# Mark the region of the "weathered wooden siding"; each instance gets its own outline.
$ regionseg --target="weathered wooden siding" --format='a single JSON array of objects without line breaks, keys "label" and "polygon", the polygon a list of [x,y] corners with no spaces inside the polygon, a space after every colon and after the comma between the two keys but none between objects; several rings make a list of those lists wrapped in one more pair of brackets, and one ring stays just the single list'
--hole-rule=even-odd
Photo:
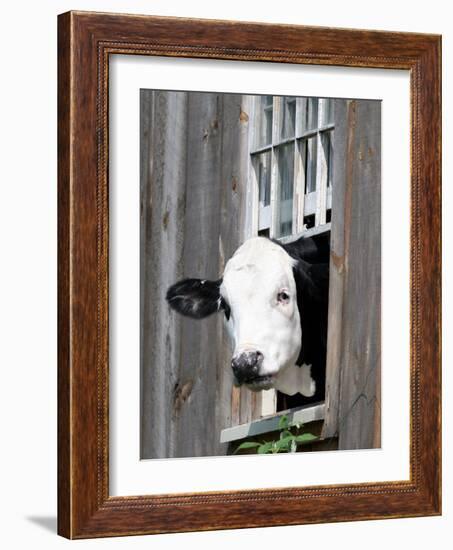
[{"label": "weathered wooden siding", "polygon": [[339,449],[375,448],[380,446],[380,405],[381,285],[381,134],[380,129],[381,103],[376,101],[338,100],[335,106],[335,146],[330,275],[328,354],[327,362],[326,415],[324,436],[339,435]]},{"label": "weathered wooden siding", "polygon": [[142,407],[141,457],[162,457],[207,456],[227,453],[227,445],[220,443],[220,430],[234,423],[247,421],[254,417],[256,401],[247,390],[238,390],[232,386],[232,377],[228,363],[231,353],[220,315],[197,321],[183,318],[169,309],[164,299],[168,285],[183,277],[218,278],[226,262],[243,239],[245,193],[247,170],[247,136],[248,116],[244,110],[242,96],[229,94],[141,91],[141,118],[142,158],[141,189],[142,203],[141,236],[142,269],[141,274],[142,331],[141,335]]},{"label": "weathered wooden siding", "polygon": [[180,360],[180,352],[177,337],[181,329],[181,320],[170,313],[164,299],[168,281],[181,275],[183,271],[180,261],[184,246],[184,225],[180,223],[184,218],[186,198],[186,163],[174,159],[185,159],[187,155],[187,96],[183,94],[170,94],[158,92],[141,91],[141,169],[141,361],[141,419],[141,457],[158,457],[171,456],[174,445],[173,429],[174,389],[178,383],[178,367]]},{"label": "weathered wooden siding", "polygon": [[[222,428],[245,423],[260,417],[262,395],[233,387],[229,363],[231,352],[221,315],[198,321],[186,319],[170,310],[164,299],[168,285],[183,277],[219,278],[226,262],[244,238],[247,202],[248,148],[251,97],[229,94],[141,91],[141,416],[141,457],[151,458],[219,455],[227,453],[227,445],[219,443]],[[380,441],[380,102],[337,100],[335,107],[335,144],[331,247],[331,266],[325,436],[339,438],[339,449],[379,447]]]}]

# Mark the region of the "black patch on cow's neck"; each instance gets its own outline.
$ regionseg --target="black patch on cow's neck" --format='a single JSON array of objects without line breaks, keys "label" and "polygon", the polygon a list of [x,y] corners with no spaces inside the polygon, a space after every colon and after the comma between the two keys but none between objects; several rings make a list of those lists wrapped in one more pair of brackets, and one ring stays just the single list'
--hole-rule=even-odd
[{"label": "black patch on cow's neck", "polygon": [[329,279],[329,264],[310,264],[300,259],[293,269],[297,292],[298,306],[300,315],[302,332],[302,348],[297,363],[298,365],[307,364],[318,365],[325,362],[327,342],[328,285]]},{"label": "black patch on cow's neck", "polygon": [[326,232],[321,234],[310,237],[302,237],[295,241],[285,244],[283,244],[278,241],[273,241],[283,247],[290,256],[295,259],[301,259],[312,264],[329,263],[330,255],[330,232]]},{"label": "black patch on cow's neck", "polygon": [[290,256],[297,261],[293,269],[297,292],[297,297],[302,333],[302,342],[301,351],[296,364],[300,366],[304,364],[312,365],[312,376],[316,382],[316,393],[313,400],[324,400],[325,388],[325,372],[327,345],[327,329],[328,307],[329,277],[330,237],[328,233],[315,237],[301,238],[292,243],[284,244],[274,241],[285,249]]}]

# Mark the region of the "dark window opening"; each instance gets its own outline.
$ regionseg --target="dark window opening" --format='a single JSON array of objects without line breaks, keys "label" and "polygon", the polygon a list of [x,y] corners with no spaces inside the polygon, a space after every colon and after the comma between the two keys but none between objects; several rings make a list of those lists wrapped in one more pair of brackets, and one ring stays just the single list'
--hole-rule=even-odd
[{"label": "dark window opening", "polygon": [[313,228],[315,225],[315,215],[313,214],[304,217],[304,225],[305,225],[307,229]]},{"label": "dark window opening", "polygon": [[293,396],[286,395],[278,391],[277,390],[276,412],[278,412],[298,407],[311,403],[310,399],[300,394],[296,394]]}]

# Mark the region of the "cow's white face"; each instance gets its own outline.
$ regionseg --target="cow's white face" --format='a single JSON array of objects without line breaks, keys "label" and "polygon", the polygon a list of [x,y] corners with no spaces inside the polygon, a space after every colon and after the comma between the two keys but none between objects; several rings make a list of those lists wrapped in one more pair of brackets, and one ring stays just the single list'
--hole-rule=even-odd
[{"label": "cow's white face", "polygon": [[185,279],[176,283],[169,288],[166,297],[171,307],[183,315],[200,320],[216,312],[224,312],[228,330],[232,338],[233,352],[231,364],[236,381],[239,385],[243,384],[253,390],[263,390],[275,388],[290,396],[298,392],[311,397],[315,391],[315,384],[312,378],[310,365],[296,366],[302,344],[302,333],[294,270],[297,263],[281,246],[264,237],[256,237],[246,241],[226,264],[222,279],[216,281],[204,279]]},{"label": "cow's white face", "polygon": [[221,299],[229,310],[227,325],[233,341],[233,351],[232,366],[237,382],[245,384],[252,390],[260,390],[278,386],[279,379],[283,380],[286,370],[294,367],[301,348],[301,329],[293,267],[295,262],[284,249],[266,238],[257,237],[248,240],[240,247],[226,265],[220,290]]}]

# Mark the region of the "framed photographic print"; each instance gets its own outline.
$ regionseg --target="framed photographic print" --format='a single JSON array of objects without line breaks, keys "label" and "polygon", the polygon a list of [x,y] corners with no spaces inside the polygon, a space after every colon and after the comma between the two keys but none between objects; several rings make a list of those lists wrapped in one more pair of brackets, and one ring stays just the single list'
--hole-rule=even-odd
[{"label": "framed photographic print", "polygon": [[431,35],[77,12],[59,16],[59,534],[79,538],[431,515],[440,514],[440,104],[440,37]]}]

